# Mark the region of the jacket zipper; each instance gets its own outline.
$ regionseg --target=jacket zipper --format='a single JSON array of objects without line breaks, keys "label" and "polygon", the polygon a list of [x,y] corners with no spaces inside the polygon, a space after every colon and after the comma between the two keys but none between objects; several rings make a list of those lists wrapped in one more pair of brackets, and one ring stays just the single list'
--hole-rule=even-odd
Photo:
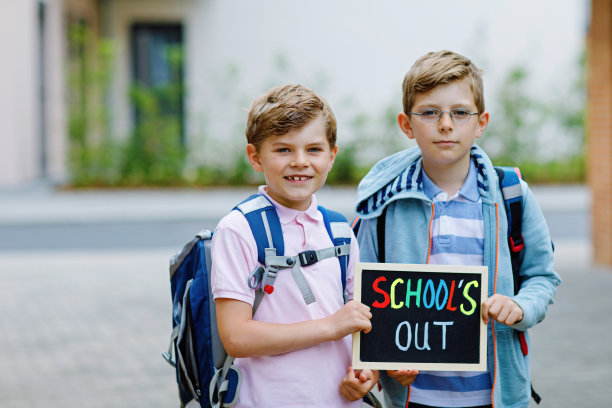
[{"label": "jacket zipper", "polygon": [[[432,240],[432,227],[435,214],[435,207],[433,201],[431,204],[432,210],[432,212],[428,230],[428,238],[429,242],[427,256],[426,260],[426,264],[429,264],[430,255],[433,243]],[[411,385],[408,385],[408,393],[406,401],[405,408],[409,407],[410,396],[411,390]]]},{"label": "jacket zipper", "polygon": [[426,260],[426,264],[429,264],[430,256],[433,244],[432,237],[432,228],[433,222],[435,215],[435,207],[433,202],[431,203],[432,211],[432,212],[428,230],[428,243],[429,241],[428,247],[428,251]]}]

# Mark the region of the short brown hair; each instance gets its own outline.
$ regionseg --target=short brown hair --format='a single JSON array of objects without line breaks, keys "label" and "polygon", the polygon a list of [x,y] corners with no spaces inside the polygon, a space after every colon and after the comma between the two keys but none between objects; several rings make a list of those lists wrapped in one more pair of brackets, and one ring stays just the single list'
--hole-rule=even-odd
[{"label": "short brown hair", "polygon": [[258,149],[267,137],[287,134],[291,131],[300,129],[313,120],[320,116],[324,118],[326,126],[326,136],[331,148],[335,147],[336,139],[336,119],[328,103],[313,91],[305,86],[295,84],[273,87],[254,101],[248,115],[246,130],[246,137],[249,144],[253,144]]},{"label": "short brown hair", "polygon": [[472,61],[465,57],[451,51],[444,50],[436,52],[430,52],[419,58],[412,66],[405,76],[403,83],[403,109],[407,115],[412,109],[417,94],[425,93],[440,85],[444,85],[456,80],[462,80],[467,77],[474,99],[475,105],[479,112],[484,112],[485,108],[483,90],[482,71],[472,63]]}]

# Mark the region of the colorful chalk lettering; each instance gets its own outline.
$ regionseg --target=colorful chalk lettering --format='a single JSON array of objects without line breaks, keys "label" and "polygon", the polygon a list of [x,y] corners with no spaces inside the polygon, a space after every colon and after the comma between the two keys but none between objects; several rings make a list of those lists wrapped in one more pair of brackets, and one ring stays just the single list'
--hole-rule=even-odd
[{"label": "colorful chalk lettering", "polygon": [[[416,286],[414,290],[412,284],[412,279],[395,278],[390,285],[385,285],[387,278],[381,275],[376,278],[372,284],[372,290],[382,296],[382,301],[378,298],[369,305],[375,308],[385,308],[389,306],[394,309],[399,309],[403,307],[409,308],[413,307],[417,308],[421,308],[421,299],[423,308],[441,310],[445,308],[450,311],[456,311],[458,306],[451,306],[454,304],[459,304],[459,311],[468,316],[474,313],[477,307],[474,296],[469,293],[472,288],[477,289],[479,285],[478,281],[474,280],[469,281],[463,286],[464,279],[460,280],[458,285],[456,285],[456,280],[452,279],[447,280],[443,278],[435,279],[427,279],[422,286],[423,279],[417,279]],[[398,286],[404,287],[405,293],[404,301],[397,301],[401,297],[397,295],[399,290]],[[463,287],[461,294],[464,298],[454,299],[455,287],[460,288]],[[414,303],[410,302],[414,297]]]},{"label": "colorful chalk lettering", "polygon": [[372,316],[372,330],[368,333],[353,334],[353,368],[401,369],[408,368],[430,370],[486,370],[486,328],[480,316],[480,309],[488,287],[487,268],[478,266],[383,264],[356,263],[355,272],[355,299],[371,307]]}]

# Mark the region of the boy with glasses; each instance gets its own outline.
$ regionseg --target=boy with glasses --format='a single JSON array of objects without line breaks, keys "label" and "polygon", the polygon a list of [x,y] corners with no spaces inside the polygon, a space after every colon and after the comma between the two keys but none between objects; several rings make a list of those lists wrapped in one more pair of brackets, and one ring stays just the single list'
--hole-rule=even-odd
[{"label": "boy with glasses", "polygon": [[[521,288],[515,296],[510,252],[506,242],[508,224],[497,174],[488,156],[473,142],[483,134],[489,122],[489,113],[485,110],[481,72],[469,59],[450,51],[430,52],[417,60],[406,75],[403,84],[403,111],[397,116],[400,129],[411,139],[416,139],[417,147],[396,153],[378,162],[359,184],[356,210],[361,220],[358,236],[362,262],[384,262],[422,264],[488,265],[489,280],[488,297],[482,304],[482,318],[488,330],[487,372],[419,372],[412,370],[388,371],[380,375],[387,404],[392,407],[528,407],[530,398],[530,360],[526,350],[528,339],[522,345],[518,335],[542,320],[561,280],[553,269],[553,251],[546,222],[528,186],[522,180],[524,256],[520,270]],[[379,259],[377,224],[384,223],[384,259]]]}]

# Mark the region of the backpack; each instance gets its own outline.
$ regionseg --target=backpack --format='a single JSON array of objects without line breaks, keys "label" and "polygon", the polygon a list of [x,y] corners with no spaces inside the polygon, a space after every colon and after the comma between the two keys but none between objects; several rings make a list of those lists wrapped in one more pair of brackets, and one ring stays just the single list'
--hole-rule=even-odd
[{"label": "backpack", "polygon": [[[508,222],[508,243],[510,251],[514,285],[514,295],[518,293],[521,284],[520,273],[520,268],[524,253],[524,242],[522,234],[523,202],[523,196],[520,182],[522,176],[518,167],[511,167],[495,166],[495,170],[498,174],[499,184],[504,200]],[[384,263],[386,258],[385,255],[385,223],[387,206],[378,218],[377,227],[378,261]],[[528,353],[528,347],[524,331],[517,331],[522,353],[525,357]],[[531,396],[538,405],[541,401],[541,398],[531,384]],[[360,224],[360,220],[356,218],[352,225],[354,233],[357,234]]]},{"label": "backpack", "polygon": [[[237,403],[241,382],[241,373],[239,368],[233,365],[233,358],[226,353],[220,340],[216,320],[216,311],[210,283],[211,257],[211,241],[213,234],[210,230],[202,230],[176,254],[170,259],[170,279],[172,303],[172,332],[168,351],[161,354],[165,360],[175,368],[181,407],[232,407]],[[345,217],[337,212],[318,207],[323,216],[325,226],[334,246],[326,249],[304,251],[294,256],[284,256],[284,246],[281,225],[275,208],[264,195],[254,194],[235,207],[247,220],[257,244],[259,266],[249,276],[249,286],[256,290],[253,315],[265,295],[274,292],[274,282],[280,269],[289,268],[307,304],[316,301],[300,268],[330,257],[337,257],[340,261],[343,296],[347,301],[346,280],[351,237],[350,228]],[[372,396],[370,403],[374,405],[379,402]]]}]

